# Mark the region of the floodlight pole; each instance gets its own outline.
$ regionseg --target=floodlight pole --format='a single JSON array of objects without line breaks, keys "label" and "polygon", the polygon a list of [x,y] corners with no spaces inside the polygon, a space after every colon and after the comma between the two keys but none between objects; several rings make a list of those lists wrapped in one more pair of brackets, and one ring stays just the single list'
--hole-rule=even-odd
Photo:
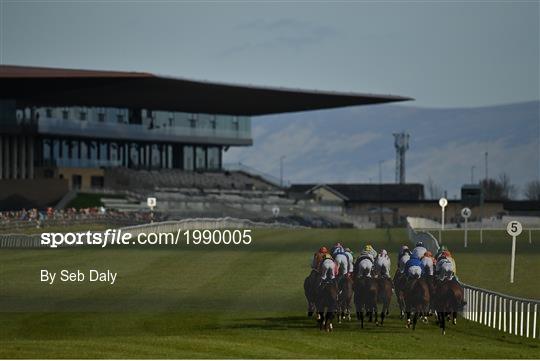
[{"label": "floodlight pole", "polygon": [[280,186],[283,187],[283,160],[287,157],[284,155],[280,157]]}]

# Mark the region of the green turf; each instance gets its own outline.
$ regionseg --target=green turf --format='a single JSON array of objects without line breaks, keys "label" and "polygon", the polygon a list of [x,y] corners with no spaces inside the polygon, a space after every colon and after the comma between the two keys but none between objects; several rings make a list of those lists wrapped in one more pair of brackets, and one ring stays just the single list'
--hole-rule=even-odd
[{"label": "green turf", "polygon": [[78,193],[76,197],[68,203],[67,208],[75,208],[79,209],[80,208],[99,207],[104,205],[100,198],[125,198],[125,195],[108,194],[88,193]]},{"label": "green turf", "polygon": [[[312,253],[323,243],[328,245],[338,239],[357,251],[369,239],[376,248],[388,248],[395,263],[395,253],[401,243],[407,242],[405,230],[308,230],[296,231],[276,230],[255,232],[253,246],[239,248],[205,247],[84,249],[36,250],[0,250],[0,277],[2,289],[0,323],[0,357],[7,358],[538,358],[540,342],[509,335],[460,319],[443,337],[433,323],[419,325],[416,331],[408,330],[397,317],[395,306],[385,327],[378,328],[371,324],[361,331],[356,322],[336,325],[334,334],[319,333],[313,320],[306,318],[302,285]],[[449,239],[448,245],[454,246],[459,275],[464,281],[529,297],[540,298],[535,276],[540,270],[538,245],[521,246],[516,271],[516,284],[510,287],[505,269],[508,260],[506,240],[493,237],[489,243],[461,249]],[[120,273],[117,285],[111,286],[90,284],[45,286],[38,283],[39,270],[42,266],[54,270],[69,268],[108,267]],[[5,312],[18,308],[27,312]]]}]

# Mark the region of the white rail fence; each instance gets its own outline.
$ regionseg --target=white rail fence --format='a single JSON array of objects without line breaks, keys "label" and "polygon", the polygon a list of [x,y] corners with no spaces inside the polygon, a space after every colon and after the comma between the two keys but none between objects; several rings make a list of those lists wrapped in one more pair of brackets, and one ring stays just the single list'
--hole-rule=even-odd
[{"label": "white rail fence", "polygon": [[[177,221],[171,221],[159,222],[119,228],[123,232],[127,232],[131,233],[132,237],[136,237],[141,233],[149,234],[150,233],[165,233],[176,232],[180,229],[184,230],[207,229],[211,230],[216,229],[253,229],[270,228],[293,229],[304,229],[305,227],[283,223],[275,222],[271,223],[263,222],[255,222],[250,220],[226,217],[224,218],[199,218],[185,219]],[[0,248],[47,248],[49,247],[40,243],[40,234],[24,235],[26,234],[0,234]]]},{"label": "white rail fence", "polygon": [[464,288],[466,305],[463,311],[463,317],[468,320],[479,323],[492,328],[515,335],[529,338],[540,339],[540,333],[538,329],[538,310],[540,301],[514,297],[468,285],[462,284]]},{"label": "white rail fence", "polygon": [[[461,283],[464,289],[466,304],[462,313],[463,317],[468,320],[474,322],[511,334],[529,338],[540,339],[540,325],[538,313],[539,309],[540,301],[536,300],[515,297]],[[437,238],[427,231],[415,229],[415,227],[423,223],[417,219],[408,219],[408,230],[409,240],[414,244],[421,240],[430,251],[435,252],[439,247]]]}]

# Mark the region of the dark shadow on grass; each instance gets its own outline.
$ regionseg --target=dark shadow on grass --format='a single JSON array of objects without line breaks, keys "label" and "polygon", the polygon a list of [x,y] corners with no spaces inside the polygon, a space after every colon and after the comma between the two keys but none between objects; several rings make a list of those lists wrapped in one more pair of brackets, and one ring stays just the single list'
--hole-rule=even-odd
[{"label": "dark shadow on grass", "polygon": [[[318,324],[314,317],[309,318],[306,316],[289,316],[285,317],[271,317],[243,318],[235,319],[224,323],[213,325],[205,325],[205,329],[210,330],[215,330],[234,329],[239,330],[243,329],[264,330],[285,330],[289,329],[304,330],[318,330]],[[405,324],[400,322],[395,322],[398,318],[397,317],[383,326],[378,326],[373,322],[366,322],[362,331],[358,321],[354,318],[350,321],[344,320],[340,325],[335,317],[333,324],[336,331],[343,331],[364,332],[386,334],[390,333],[395,334],[403,334],[410,333],[412,330],[405,328]]]}]

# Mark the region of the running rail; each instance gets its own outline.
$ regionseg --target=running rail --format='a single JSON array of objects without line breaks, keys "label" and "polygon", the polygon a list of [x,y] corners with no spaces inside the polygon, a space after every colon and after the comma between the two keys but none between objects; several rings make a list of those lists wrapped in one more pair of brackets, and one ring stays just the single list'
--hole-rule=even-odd
[{"label": "running rail", "polygon": [[538,308],[540,301],[536,300],[515,297],[465,284],[462,284],[465,292],[465,298],[466,304],[462,313],[463,317],[468,320],[518,336],[536,339],[540,339],[540,333],[538,329]]},{"label": "running rail", "polygon": [[[527,338],[540,339],[539,321],[538,312],[540,300],[536,300],[516,297],[462,283],[461,284],[464,289],[464,296],[466,303],[462,312],[463,317],[470,321],[479,323],[488,327],[496,329],[503,332]],[[427,231],[414,229],[407,217],[407,224],[409,239],[413,245],[420,240],[432,252],[437,251],[438,247],[438,243],[437,238]]]}]

